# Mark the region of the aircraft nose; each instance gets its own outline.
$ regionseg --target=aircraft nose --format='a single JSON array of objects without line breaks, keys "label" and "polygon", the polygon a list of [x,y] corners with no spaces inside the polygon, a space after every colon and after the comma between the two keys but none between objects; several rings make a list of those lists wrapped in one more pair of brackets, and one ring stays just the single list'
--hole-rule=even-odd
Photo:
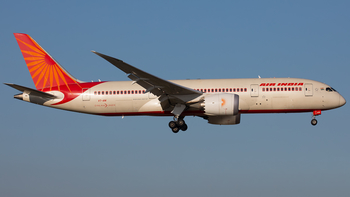
[{"label": "aircraft nose", "polygon": [[343,96],[339,95],[339,102],[340,106],[342,106],[346,104],[346,101]]}]

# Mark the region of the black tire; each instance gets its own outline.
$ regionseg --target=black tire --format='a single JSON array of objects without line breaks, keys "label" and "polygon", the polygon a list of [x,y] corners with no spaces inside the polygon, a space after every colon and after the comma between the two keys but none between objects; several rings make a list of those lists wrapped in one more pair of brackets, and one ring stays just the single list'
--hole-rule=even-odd
[{"label": "black tire", "polygon": [[169,123],[169,127],[172,129],[176,127],[177,127],[177,125],[175,121],[170,121]]},{"label": "black tire", "polygon": [[311,123],[313,126],[317,125],[317,120],[316,119],[312,119],[311,122]]},{"label": "black tire", "polygon": [[178,127],[174,127],[173,129],[172,127],[172,132],[174,133],[178,133],[180,129]]},{"label": "black tire", "polygon": [[185,121],[183,119],[179,119],[177,122],[177,126],[181,128],[184,124],[185,126]]},{"label": "black tire", "polygon": [[188,128],[187,124],[184,124],[181,128],[182,131],[186,131]]}]

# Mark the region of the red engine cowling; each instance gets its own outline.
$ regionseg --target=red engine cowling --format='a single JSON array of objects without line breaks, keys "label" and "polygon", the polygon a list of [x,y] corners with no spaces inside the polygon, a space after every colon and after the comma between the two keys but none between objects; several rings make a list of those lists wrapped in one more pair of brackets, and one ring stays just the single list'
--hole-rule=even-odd
[{"label": "red engine cowling", "polygon": [[232,94],[222,93],[220,94],[216,94],[206,95],[202,104],[202,106],[204,109],[206,115],[211,116],[231,116],[238,115],[239,111],[239,96],[235,94]]}]

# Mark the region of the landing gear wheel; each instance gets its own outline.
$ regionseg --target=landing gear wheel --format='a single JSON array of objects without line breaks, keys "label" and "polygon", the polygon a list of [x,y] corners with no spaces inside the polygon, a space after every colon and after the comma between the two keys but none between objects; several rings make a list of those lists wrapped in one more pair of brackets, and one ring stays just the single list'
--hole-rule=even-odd
[{"label": "landing gear wheel", "polygon": [[181,128],[182,131],[186,131],[188,128],[187,124],[184,124]]},{"label": "landing gear wheel", "polygon": [[169,123],[169,127],[170,127],[173,133],[178,133],[179,131],[180,130],[185,131],[189,128],[188,127],[184,120],[182,119],[185,117],[174,117],[174,121],[170,121]]},{"label": "landing gear wheel", "polygon": [[182,119],[178,119],[177,124],[177,126],[181,127],[180,128],[185,125],[185,121]]},{"label": "landing gear wheel", "polygon": [[174,121],[170,121],[169,123],[169,127],[172,129],[176,127],[177,127],[177,123]]},{"label": "landing gear wheel", "polygon": [[178,133],[180,129],[178,127],[174,127],[173,129],[172,127],[172,132],[174,133]]},{"label": "landing gear wheel", "polygon": [[312,118],[311,123],[314,127],[317,123],[317,120],[316,119],[313,119]]}]

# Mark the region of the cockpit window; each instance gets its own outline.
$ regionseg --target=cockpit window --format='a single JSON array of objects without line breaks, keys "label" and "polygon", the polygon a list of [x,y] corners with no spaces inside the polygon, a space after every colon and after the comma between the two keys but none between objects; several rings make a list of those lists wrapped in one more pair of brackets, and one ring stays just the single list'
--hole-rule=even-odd
[{"label": "cockpit window", "polygon": [[326,90],[328,92],[334,92],[332,91],[337,92],[334,88],[330,87],[327,87]]}]

